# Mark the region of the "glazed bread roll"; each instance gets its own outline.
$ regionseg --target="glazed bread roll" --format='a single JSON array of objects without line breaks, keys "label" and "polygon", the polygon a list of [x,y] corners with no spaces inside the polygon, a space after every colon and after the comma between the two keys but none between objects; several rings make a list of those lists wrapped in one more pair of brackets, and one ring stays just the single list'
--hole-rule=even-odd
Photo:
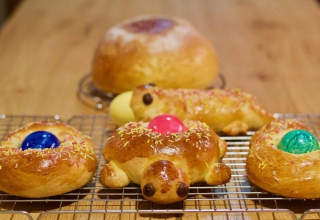
[{"label": "glazed bread roll", "polygon": [[[40,198],[62,194],[80,188],[89,182],[95,173],[97,166],[97,160],[94,154],[93,145],[89,137],[83,135],[74,128],[63,123],[52,121],[43,121],[28,124],[8,135],[0,144],[0,190],[13,195],[31,198]],[[48,148],[29,148],[33,142],[37,143],[36,147],[44,145],[48,143],[46,138],[52,138]]]},{"label": "glazed bread roll", "polygon": [[130,19],[116,25],[107,31],[101,41],[96,50],[93,62],[92,75],[94,84],[101,90],[112,92],[118,94],[129,90],[133,90],[136,86],[143,84],[153,83],[165,88],[206,88],[211,85],[218,73],[218,65],[215,52],[210,42],[189,23],[181,18],[160,16],[150,16],[146,15]]},{"label": "glazed bread roll", "polygon": [[189,89],[165,89],[155,86],[146,85],[137,87],[133,92],[130,105],[137,121],[149,121],[158,114],[171,114],[183,119],[198,120],[206,123],[212,129],[216,132],[222,132],[228,135],[236,135],[260,128],[265,124],[273,120],[273,116],[266,112],[252,95],[246,93],[236,89],[231,90],[225,89],[224,90],[218,89],[205,90]]},{"label": "glazed bread roll", "polygon": [[101,172],[101,181],[104,186],[109,187],[123,187],[127,185],[131,182],[141,185],[141,189],[144,197],[148,200],[157,203],[164,204],[177,202],[185,199],[188,195],[190,184],[203,181],[210,185],[218,185],[228,182],[231,176],[230,168],[220,162],[227,149],[226,142],[218,137],[206,124],[195,121],[186,120],[184,123],[187,130],[182,132],[162,134],[153,131],[147,127],[147,123],[135,122],[131,122],[124,125],[117,129],[115,133],[109,139],[104,147],[103,154],[108,163]]},{"label": "glazed bread roll", "polygon": [[320,198],[320,189],[319,185],[320,179],[320,158],[319,143],[313,135],[308,132],[308,128],[296,120],[278,120],[266,125],[254,134],[250,142],[250,147],[246,162],[246,167],[249,180],[256,185],[263,189],[272,193],[286,197],[301,198],[309,199],[316,198]]}]

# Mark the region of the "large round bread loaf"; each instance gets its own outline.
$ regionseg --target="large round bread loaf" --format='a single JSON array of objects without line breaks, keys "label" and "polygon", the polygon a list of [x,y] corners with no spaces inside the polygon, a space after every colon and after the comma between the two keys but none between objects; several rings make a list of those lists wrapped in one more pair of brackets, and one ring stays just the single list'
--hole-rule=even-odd
[{"label": "large round bread loaf", "polygon": [[215,52],[210,42],[189,23],[181,18],[158,16],[142,16],[127,20],[110,28],[105,34],[97,48],[94,56],[92,72],[93,81],[99,89],[115,93],[119,93],[133,89],[137,86],[144,84],[153,83],[164,88],[197,88],[201,89],[206,88],[212,84],[218,73],[218,64]]}]

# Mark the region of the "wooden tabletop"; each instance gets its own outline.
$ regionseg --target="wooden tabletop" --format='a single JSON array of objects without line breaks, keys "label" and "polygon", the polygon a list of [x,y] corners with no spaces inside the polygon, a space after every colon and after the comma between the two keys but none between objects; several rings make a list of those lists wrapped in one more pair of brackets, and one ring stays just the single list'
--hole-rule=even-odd
[{"label": "wooden tabletop", "polygon": [[13,115],[58,115],[65,120],[74,115],[108,113],[84,104],[77,96],[78,86],[81,79],[91,71],[94,51],[105,31],[113,25],[125,19],[144,14],[159,14],[179,16],[189,21],[211,41],[216,50],[219,61],[221,73],[226,77],[227,88],[239,88],[255,96],[260,103],[271,113],[293,113],[320,114],[320,4],[316,1],[301,1],[283,0],[279,1],[231,0],[218,1],[212,0],[154,0],[150,1],[140,0],[95,1],[89,0],[57,1],[29,0],[23,2],[4,24],[0,31],[0,114]]}]

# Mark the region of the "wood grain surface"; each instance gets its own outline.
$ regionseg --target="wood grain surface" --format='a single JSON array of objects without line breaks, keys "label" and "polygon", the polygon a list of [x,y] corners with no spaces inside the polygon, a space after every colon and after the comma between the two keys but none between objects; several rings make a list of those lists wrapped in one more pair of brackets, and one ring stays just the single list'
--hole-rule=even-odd
[{"label": "wood grain surface", "polygon": [[188,20],[212,42],[219,58],[220,68],[226,79],[228,88],[240,88],[254,95],[269,112],[292,113],[320,113],[320,98],[318,94],[320,78],[320,7],[316,1],[298,1],[284,0],[280,1],[230,0],[224,1],[202,0],[158,0],[148,1],[140,0],[94,1],[86,0],[68,1],[60,0],[54,1],[30,0],[24,2],[6,22],[0,31],[0,112],[7,114],[57,114],[64,118],[77,114],[103,113],[85,105],[76,97],[79,80],[90,72],[94,52],[98,43],[107,29],[118,22],[142,14],[162,14],[179,16]]},{"label": "wood grain surface", "polygon": [[[220,65],[221,73],[225,76],[228,88],[239,88],[255,96],[268,111],[275,113],[295,113],[320,114],[320,6],[318,1],[310,0],[306,1],[278,0],[269,1],[259,0],[152,0],[74,0],[70,1],[60,0],[51,1],[35,0],[25,0],[4,24],[0,30],[0,114],[17,115],[58,115],[65,120],[74,115],[107,113],[84,104],[77,96],[79,81],[90,72],[94,52],[98,43],[108,28],[125,19],[144,14],[154,14],[175,15],[188,20],[211,41],[216,50]],[[181,216],[168,216],[163,219],[181,219]],[[208,219],[205,215],[199,214],[198,219]],[[130,215],[128,219],[137,219]]]}]

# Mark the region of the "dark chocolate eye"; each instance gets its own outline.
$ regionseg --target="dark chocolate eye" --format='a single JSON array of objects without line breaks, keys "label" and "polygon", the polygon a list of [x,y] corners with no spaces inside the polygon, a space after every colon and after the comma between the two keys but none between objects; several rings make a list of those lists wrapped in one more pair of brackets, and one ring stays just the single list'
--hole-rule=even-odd
[{"label": "dark chocolate eye", "polygon": [[150,83],[147,85],[154,87],[157,85],[154,83]]},{"label": "dark chocolate eye", "polygon": [[149,93],[147,93],[143,95],[143,103],[147,105],[151,104],[153,102],[153,98],[151,94]]},{"label": "dark chocolate eye", "polygon": [[155,189],[152,184],[148,183],[144,186],[143,190],[143,194],[146,196],[150,197],[154,195],[155,193]]},{"label": "dark chocolate eye", "polygon": [[187,196],[189,191],[189,187],[184,183],[180,183],[180,184],[177,190],[177,194],[181,197],[185,197]]}]

